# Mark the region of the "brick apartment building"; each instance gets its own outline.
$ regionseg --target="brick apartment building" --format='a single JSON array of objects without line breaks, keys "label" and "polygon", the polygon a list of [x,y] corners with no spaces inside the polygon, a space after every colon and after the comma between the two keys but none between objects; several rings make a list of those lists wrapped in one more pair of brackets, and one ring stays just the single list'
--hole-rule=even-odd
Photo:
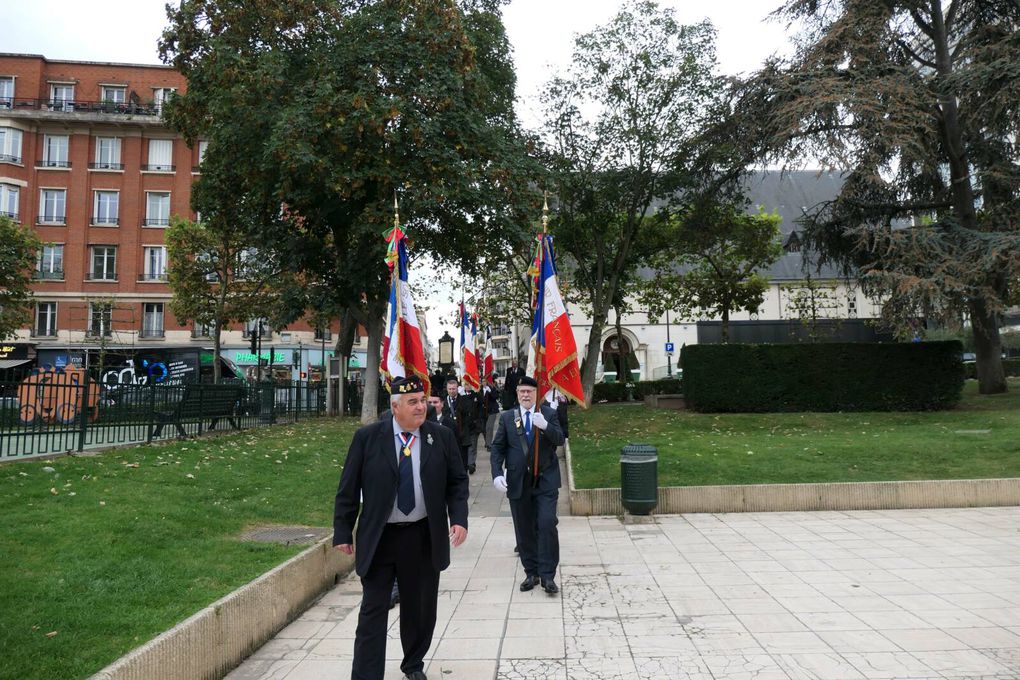
[{"label": "brick apartment building", "polygon": [[[18,333],[16,356],[51,365],[87,362],[88,348],[142,348],[162,346],[212,346],[205,329],[179,324],[170,310],[171,293],[166,283],[167,259],[164,236],[172,215],[196,217],[190,206],[191,184],[199,176],[204,142],[192,148],[161,121],[161,105],[176,92],[186,91],[185,77],[167,66],[49,60],[39,55],[0,54],[0,213],[34,227],[44,244],[36,268],[34,323]],[[278,374],[297,378],[325,360],[336,328],[317,331],[304,322],[265,335],[262,354],[272,357]],[[242,366],[255,364],[244,329],[224,332],[225,355]]]}]

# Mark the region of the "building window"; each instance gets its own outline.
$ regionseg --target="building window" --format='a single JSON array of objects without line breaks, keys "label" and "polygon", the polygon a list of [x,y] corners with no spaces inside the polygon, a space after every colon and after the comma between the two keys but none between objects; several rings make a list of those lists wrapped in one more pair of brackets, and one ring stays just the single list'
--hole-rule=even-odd
[{"label": "building window", "polygon": [[198,165],[192,168],[193,172],[199,172],[202,163],[208,147],[208,141],[199,141],[198,146]]},{"label": "building window", "polygon": [[126,100],[126,88],[122,86],[103,86],[102,91],[102,99],[104,103],[124,104]]},{"label": "building window", "polygon": [[92,224],[99,225],[118,225],[119,198],[119,192],[115,191],[94,191],[94,207]]},{"label": "building window", "polygon": [[0,127],[0,162],[21,163],[22,159],[22,131],[14,128],[6,127]]},{"label": "building window", "polygon": [[91,251],[91,261],[90,280],[103,280],[107,281],[116,280],[116,246],[92,246]]},{"label": "building window", "polygon": [[98,137],[96,143],[96,154],[94,168],[101,169],[122,170],[123,166],[121,163],[121,150],[120,139],[115,137]]},{"label": "building window", "polygon": [[215,328],[215,323],[204,324],[196,322],[193,326],[192,333],[192,337],[197,338],[212,338]]},{"label": "building window", "polygon": [[66,189],[42,189],[41,194],[39,220],[40,224],[53,224],[62,225],[66,223]]},{"label": "building window", "polygon": [[42,165],[46,167],[57,167],[66,168],[71,166],[68,159],[69,153],[69,137],[66,135],[46,135],[44,139]]},{"label": "building window", "polygon": [[89,308],[89,314],[88,335],[108,337],[112,334],[112,305],[107,303],[90,303]]},{"label": "building window", "polygon": [[19,187],[7,184],[0,184],[0,215],[8,217],[15,221],[19,221]]},{"label": "building window", "polygon": [[175,170],[172,163],[173,140],[153,139],[149,141],[148,165],[144,169],[148,171],[160,171],[167,172]]},{"label": "building window", "polygon": [[144,269],[144,279],[148,281],[160,281],[166,279],[166,246],[151,246],[144,249],[145,256]]},{"label": "building window", "polygon": [[37,266],[36,276],[40,279],[60,280],[64,278],[63,265],[63,254],[64,248],[63,244],[45,244],[40,251]]},{"label": "building window", "polygon": [[163,303],[143,303],[143,323],[141,336],[146,338],[163,337],[164,333],[163,313],[164,307]]},{"label": "building window", "polygon": [[169,225],[170,202],[170,192],[147,192],[146,197],[146,209],[145,226],[165,226]]},{"label": "building window", "polygon": [[176,90],[175,88],[154,88],[153,97],[154,104],[157,112],[161,112],[163,104],[173,95]]},{"label": "building window", "polygon": [[56,336],[57,306],[57,302],[41,302],[36,305],[36,316],[34,329],[34,335],[38,337],[52,337]]},{"label": "building window", "polygon": [[318,341],[329,341],[332,339],[331,328],[325,328],[317,327],[314,331],[314,339]]},{"label": "building window", "polygon": [[50,106],[51,110],[60,111],[67,111],[69,112],[74,110],[74,84],[51,84],[50,88],[51,96]]},{"label": "building window", "polygon": [[245,339],[250,338],[254,331],[256,333],[260,323],[261,323],[261,336],[263,339],[267,339],[271,338],[273,331],[268,322],[263,319],[254,319],[246,322],[242,334]]},{"label": "building window", "polygon": [[3,77],[0,77],[0,108],[11,108],[14,96],[14,87],[15,81],[14,77],[7,76]]}]

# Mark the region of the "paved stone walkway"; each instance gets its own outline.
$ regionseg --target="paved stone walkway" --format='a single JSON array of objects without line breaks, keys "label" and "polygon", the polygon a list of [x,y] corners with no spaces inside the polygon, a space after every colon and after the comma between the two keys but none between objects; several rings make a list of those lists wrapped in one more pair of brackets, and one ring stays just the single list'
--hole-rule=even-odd
[{"label": "paved stone walkway", "polygon": [[[623,680],[656,678],[704,680],[1020,680],[1020,508],[658,516],[653,524],[625,524],[613,517],[572,518],[561,510],[561,596],[550,597],[539,589],[523,594],[516,587],[524,575],[513,552],[514,541],[508,505],[491,487],[487,461],[472,478],[472,510],[468,543],[453,551],[453,564],[442,576],[437,630],[426,668],[430,680]],[[227,677],[231,680],[329,680],[349,678],[360,594],[360,582],[352,574]],[[392,611],[387,680],[401,678],[397,610]]]}]

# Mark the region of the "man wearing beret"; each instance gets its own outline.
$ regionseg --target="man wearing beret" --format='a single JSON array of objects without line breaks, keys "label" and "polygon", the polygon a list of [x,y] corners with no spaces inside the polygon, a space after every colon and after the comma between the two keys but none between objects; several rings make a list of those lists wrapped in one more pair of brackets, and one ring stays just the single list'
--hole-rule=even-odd
[{"label": "man wearing beret", "polygon": [[450,545],[459,546],[467,537],[468,481],[454,432],[436,422],[426,422],[426,397],[421,381],[416,378],[397,378],[391,383],[391,418],[362,427],[355,434],[346,457],[335,501],[333,546],[348,555],[355,553],[354,528],[357,520],[356,573],[362,578],[363,596],[354,645],[352,680],[384,680],[387,616],[394,579],[401,594],[400,629],[403,658],[400,667],[408,680],[426,680],[423,660],[431,644],[436,621],[440,572],[450,565]]},{"label": "man wearing beret", "polygon": [[565,439],[559,424],[556,410],[544,405],[536,405],[538,384],[532,377],[522,376],[516,387],[518,406],[501,412],[491,447],[491,465],[494,488],[507,494],[510,504],[521,562],[526,576],[520,587],[520,591],[529,591],[540,584],[548,595],[554,595],[560,590],[554,580],[558,566],[559,554],[556,509],[561,481],[556,449]]}]

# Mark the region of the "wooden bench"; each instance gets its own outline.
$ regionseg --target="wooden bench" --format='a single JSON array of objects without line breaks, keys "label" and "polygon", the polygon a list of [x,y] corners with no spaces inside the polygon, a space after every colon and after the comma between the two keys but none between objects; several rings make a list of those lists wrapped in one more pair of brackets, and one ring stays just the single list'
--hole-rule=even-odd
[{"label": "wooden bench", "polygon": [[236,419],[236,408],[244,393],[245,387],[239,384],[213,384],[189,383],[184,386],[184,390],[180,400],[173,404],[171,409],[155,412],[157,422],[154,426],[151,434],[152,438],[159,437],[167,424],[173,424],[181,438],[188,436],[181,422],[191,420],[197,420],[201,426],[201,422],[206,419],[210,420],[208,430],[213,430],[221,419],[226,418],[235,431],[240,429]]}]

